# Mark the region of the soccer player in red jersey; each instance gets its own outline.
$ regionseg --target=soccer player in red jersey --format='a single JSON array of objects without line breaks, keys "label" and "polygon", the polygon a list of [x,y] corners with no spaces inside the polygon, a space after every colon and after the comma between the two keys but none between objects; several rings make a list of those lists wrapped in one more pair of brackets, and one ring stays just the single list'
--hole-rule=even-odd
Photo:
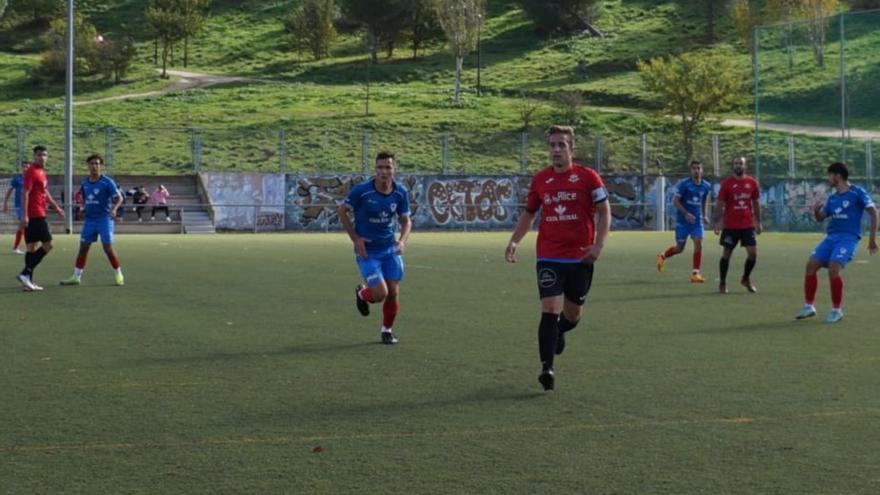
[{"label": "soccer player in red jersey", "polygon": [[730,258],[738,243],[748,251],[741,283],[749,292],[756,293],[757,289],[751,282],[750,276],[756,264],[757,258],[757,236],[762,233],[760,198],[760,186],[757,180],[745,174],[746,168],[746,159],[741,156],[736,158],[733,163],[733,175],[721,183],[715,215],[714,230],[715,234],[720,236],[720,244],[724,247],[720,263],[720,279],[719,292],[725,295],[728,291],[726,281]]},{"label": "soccer player in red jersey", "polygon": [[16,277],[26,291],[39,291],[43,288],[33,282],[33,273],[35,268],[52,248],[52,237],[46,217],[46,207],[47,201],[62,219],[65,214],[54,200],[48,190],[48,183],[44,168],[48,157],[48,150],[42,146],[35,146],[34,151],[34,160],[28,168],[24,175],[24,183],[22,193],[22,203],[23,215],[20,222],[20,228],[25,231],[25,241],[27,250],[25,256],[25,266],[21,273]]},{"label": "soccer player in red jersey", "polygon": [[[584,303],[591,287],[595,261],[599,258],[610,228],[611,214],[607,192],[600,176],[592,169],[573,163],[574,131],[571,127],[553,126],[548,131],[549,152],[552,165],[538,173],[532,179],[525,210],[520,217],[506,249],[505,258],[510,263],[515,263],[518,244],[529,231],[536,215],[541,213],[537,244],[537,280],[542,312],[538,333],[539,354],[543,369],[538,379],[544,390],[553,390],[555,385],[554,355],[563,353],[565,345],[565,334],[575,328],[581,317]],[[593,224],[598,212],[598,225]]]}]

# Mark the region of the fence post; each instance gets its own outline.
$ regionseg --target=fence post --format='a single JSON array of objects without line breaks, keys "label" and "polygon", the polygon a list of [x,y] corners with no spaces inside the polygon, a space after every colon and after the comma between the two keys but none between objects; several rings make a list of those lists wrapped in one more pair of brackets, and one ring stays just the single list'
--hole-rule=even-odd
[{"label": "fence post", "polygon": [[193,168],[195,172],[199,172],[201,168],[202,156],[202,139],[201,130],[197,128],[191,128],[192,138],[192,154]]},{"label": "fence post", "polygon": [[869,190],[873,190],[873,182],[874,178],[873,169],[873,140],[868,139],[865,144],[866,166],[866,173],[867,179],[869,183]]},{"label": "fence post", "polygon": [[661,232],[666,232],[666,211],[665,196],[666,180],[664,176],[660,175],[657,179],[655,221],[655,230]]},{"label": "fence post", "polygon": [[287,168],[287,135],[286,131],[282,129],[278,132],[279,146],[279,167],[281,173],[285,173]]},{"label": "fence post", "polygon": [[106,126],[105,129],[105,145],[104,162],[106,167],[108,171],[112,170],[113,162],[113,150],[114,128],[113,126]]},{"label": "fence post", "polygon": [[602,134],[597,134],[596,139],[596,169],[598,173],[602,174],[603,150],[603,138]]},{"label": "fence post", "polygon": [[449,167],[450,163],[449,152],[449,136],[450,136],[448,132],[444,132],[442,136],[442,145],[441,154],[443,170],[443,174],[449,174]]},{"label": "fence post", "polygon": [[640,155],[640,171],[642,176],[647,175],[648,149],[648,137],[646,133],[641,134],[640,143],[641,152]]},{"label": "fence post", "polygon": [[640,185],[639,210],[641,213],[641,217],[642,225],[644,225],[647,217],[647,210],[646,206],[647,202],[647,177],[648,155],[648,137],[646,133],[642,133],[640,140],[641,153],[640,160],[640,172],[641,170]]},{"label": "fence post", "polygon": [[790,176],[793,177],[796,175],[796,165],[795,144],[795,140],[794,136],[788,136],[787,140],[788,146],[788,171]]},{"label": "fence post", "polygon": [[361,151],[362,173],[368,173],[369,167],[369,160],[370,138],[370,132],[364,129],[362,137]]},{"label": "fence post", "polygon": [[721,175],[721,159],[720,140],[720,136],[716,135],[712,135],[712,152],[713,168],[714,176],[718,179]]},{"label": "fence post", "polygon": [[25,161],[25,151],[24,147],[25,137],[25,128],[21,125],[17,125],[17,161],[15,169],[17,173],[20,169],[21,164]]},{"label": "fence post", "polygon": [[524,175],[526,174],[528,163],[528,145],[529,135],[528,131],[523,131],[520,136],[520,173]]}]

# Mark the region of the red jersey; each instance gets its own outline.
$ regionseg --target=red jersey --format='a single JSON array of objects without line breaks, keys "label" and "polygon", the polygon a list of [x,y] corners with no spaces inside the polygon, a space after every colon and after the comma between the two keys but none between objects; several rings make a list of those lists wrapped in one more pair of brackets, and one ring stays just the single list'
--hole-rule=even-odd
[{"label": "red jersey", "polygon": [[35,163],[29,166],[24,174],[24,181],[23,189],[28,192],[27,216],[33,218],[46,218],[46,194],[48,182],[43,166]]},{"label": "red jersey", "polygon": [[752,176],[745,176],[741,179],[732,176],[722,182],[717,201],[724,203],[724,212],[723,225],[724,229],[748,229],[755,228],[754,215],[752,201],[760,198],[760,185]]},{"label": "red jersey", "polygon": [[557,174],[552,167],[544,169],[533,177],[527,199],[526,210],[531,213],[541,212],[537,244],[537,260],[571,262],[579,261],[586,256],[588,248],[595,243],[595,231],[594,218],[596,211],[596,205],[608,199],[602,178],[595,171],[574,163],[569,171]]}]

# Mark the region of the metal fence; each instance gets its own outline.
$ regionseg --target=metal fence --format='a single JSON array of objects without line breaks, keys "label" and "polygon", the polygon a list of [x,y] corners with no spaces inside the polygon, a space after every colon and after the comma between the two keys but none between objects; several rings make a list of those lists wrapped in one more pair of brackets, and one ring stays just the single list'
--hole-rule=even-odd
[{"label": "metal fence", "polygon": [[873,144],[870,140],[880,138],[880,86],[877,82],[880,72],[880,11],[861,11],[810,20],[790,21],[756,28],[754,60],[755,100],[755,154],[762,168],[766,160],[780,160],[780,150],[786,149],[777,132],[780,124],[812,127],[811,132],[824,135],[824,139],[812,139],[808,147],[797,146],[788,154],[799,160],[805,154],[834,158],[857,165],[868,164],[866,175],[872,175]]},{"label": "metal fence", "polygon": [[[447,133],[430,134],[369,131],[351,132],[321,132],[293,129],[252,129],[76,127],[74,143],[75,166],[85,171],[84,157],[95,152],[104,154],[108,173],[127,174],[169,175],[205,171],[300,172],[361,172],[371,170],[373,156],[381,149],[396,151],[401,169],[410,173],[463,174],[521,174],[532,173],[547,165],[546,139],[543,132]],[[689,170],[679,137],[667,134],[605,135],[579,130],[576,160],[608,174],[682,174]],[[758,132],[757,139],[760,143],[760,169],[754,170],[760,179],[822,177],[827,164],[839,158],[841,142],[834,138]],[[9,126],[0,128],[0,173],[14,173],[18,163],[29,158],[32,145],[41,144],[50,149],[49,173],[63,173],[64,132],[61,127]],[[752,134],[740,133],[702,137],[696,141],[695,156],[706,164],[706,175],[715,178],[728,175],[730,162],[737,155],[753,156],[755,139]],[[856,178],[874,178],[873,159],[877,150],[873,140],[848,139],[844,150]]]}]

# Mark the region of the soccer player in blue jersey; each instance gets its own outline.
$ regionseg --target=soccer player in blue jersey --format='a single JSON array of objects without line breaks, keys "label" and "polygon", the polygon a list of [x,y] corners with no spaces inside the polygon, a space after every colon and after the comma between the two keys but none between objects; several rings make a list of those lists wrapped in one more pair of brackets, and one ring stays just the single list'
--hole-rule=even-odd
[{"label": "soccer player in blue jersey", "polygon": [[104,251],[107,256],[114,271],[115,284],[121,286],[125,283],[119,260],[113,247],[114,223],[118,209],[122,203],[122,194],[113,180],[106,176],[102,175],[103,158],[96,153],[87,158],[89,176],[81,181],[81,192],[84,199],[85,221],[81,232],[80,247],[76,261],[73,275],[69,278],[62,281],[61,285],[80,285],[90,247],[100,236]]},{"label": "soccer player in blue jersey", "polygon": [[842,308],[844,285],[841,273],[853,256],[861,239],[862,229],[861,223],[863,211],[869,211],[871,216],[870,235],[868,249],[872,255],[877,253],[878,247],[876,238],[878,227],[878,211],[870,195],[863,189],[850,183],[848,179],[848,167],[842,163],[834,163],[827,168],[829,182],[834,190],[833,195],[823,204],[821,200],[814,205],[814,216],[818,222],[830,218],[827,227],[827,236],[814,250],[807,262],[804,287],[805,297],[805,304],[796,317],[799,321],[816,315],[815,302],[818,285],[817,271],[823,267],[828,269],[831,289],[832,309],[825,321],[829,323],[836,323],[843,318]]},{"label": "soccer player in blue jersey", "polygon": [[692,240],[694,247],[691,282],[696,283],[704,282],[701,272],[702,250],[702,242],[704,235],[704,224],[708,222],[708,200],[712,190],[711,185],[703,179],[703,164],[699,161],[693,160],[691,164],[691,177],[680,182],[675,193],[673,203],[677,211],[677,220],[675,234],[675,244],[657,255],[657,268],[660,272],[664,271],[666,260],[684,251],[689,236]]},{"label": "soccer player in blue jersey", "polygon": [[[4,199],[4,212],[8,211],[8,203],[10,196],[14,194],[14,204],[16,215],[16,220],[20,222],[23,216],[22,203],[23,176],[29,166],[28,162],[22,162],[21,167],[21,173],[14,176],[10,183],[10,187]],[[19,248],[24,235],[24,230],[19,227],[16,231],[13,249],[13,254],[25,254]]]},{"label": "soccer player in blue jersey", "polygon": [[[356,287],[356,307],[363,316],[368,316],[370,312],[369,304],[383,303],[383,324],[380,335],[382,343],[390,345],[398,342],[392,328],[400,306],[399,297],[399,285],[404,275],[403,255],[412,228],[408,192],[403,185],[394,180],[396,170],[395,155],[384,150],[377,155],[375,165],[375,177],[354,187],[338,210],[340,221],[353,243],[358,267],[365,283]],[[399,239],[395,235],[398,222],[401,226]]]}]

